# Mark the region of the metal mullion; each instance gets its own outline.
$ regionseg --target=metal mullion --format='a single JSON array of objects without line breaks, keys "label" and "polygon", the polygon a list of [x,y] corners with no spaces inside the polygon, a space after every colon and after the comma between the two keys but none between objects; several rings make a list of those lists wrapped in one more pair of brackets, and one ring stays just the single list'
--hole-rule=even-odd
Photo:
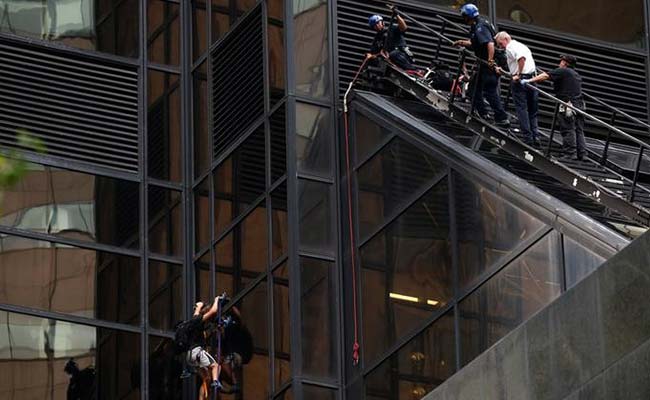
[{"label": "metal mullion", "polygon": [[298,256],[300,257],[309,258],[322,261],[325,261],[329,263],[335,263],[336,261],[336,257],[328,255],[326,255],[318,253],[313,253],[300,250],[298,252]]},{"label": "metal mullion", "polygon": [[411,195],[404,201],[402,206],[386,217],[383,223],[376,228],[364,239],[359,241],[357,246],[359,249],[369,242],[403,214],[408,211],[408,209],[422,198],[427,195],[428,192],[433,189],[446,178],[449,171],[446,168],[443,172],[439,173],[435,176],[424,186],[419,190]]},{"label": "metal mullion", "polygon": [[331,185],[335,185],[335,180],[333,179],[334,178],[315,175],[301,172],[298,172],[298,178],[304,180]]},{"label": "metal mullion", "polygon": [[0,311],[26,315],[38,318],[49,319],[87,326],[110,329],[141,334],[141,328],[137,326],[103,320],[77,316],[72,314],[67,314],[59,312],[43,310],[23,306],[0,303]]},{"label": "metal mullion", "polygon": [[184,188],[185,187],[181,184],[173,181],[166,181],[155,178],[148,178],[148,181],[150,186],[162,188],[175,191],[182,192]]},{"label": "metal mullion", "polygon": [[565,254],[565,242],[563,233],[558,232],[559,239],[560,241],[559,245],[560,251],[560,260],[561,282],[561,293],[567,292],[567,272]]},{"label": "metal mullion", "polygon": [[301,380],[303,384],[306,384],[311,386],[315,386],[328,389],[340,390],[341,389],[338,384],[335,383],[331,381],[330,382],[311,379],[307,377],[302,377]]},{"label": "metal mullion", "polygon": [[331,102],[331,100],[325,100],[309,97],[302,95],[295,95],[296,100],[301,103],[305,103],[310,105],[323,107],[328,108],[333,108],[333,106]]},{"label": "metal mullion", "polygon": [[[138,42],[140,67],[139,71],[138,104],[138,116],[140,131],[138,137],[140,141],[139,146],[141,153],[139,160],[139,172],[141,179],[140,188],[140,213],[139,217],[140,221],[139,235],[141,256],[140,261],[140,303],[141,307],[140,320],[141,337],[140,343],[141,347],[140,394],[143,399],[148,399],[149,363],[148,340],[147,334],[148,324],[148,267],[148,167],[148,142],[147,137],[148,129],[147,106],[148,102],[147,45],[147,0],[139,0],[139,38]],[[117,15],[114,6],[113,11],[113,16]],[[112,22],[115,26],[115,17]]]},{"label": "metal mullion", "polygon": [[[378,143],[378,147],[366,156],[360,161],[356,160],[356,166],[353,165],[353,171],[356,172],[365,165],[387,147],[397,135],[391,132],[387,137]],[[350,156],[355,158],[356,154]]]},{"label": "metal mullion", "polygon": [[192,64],[192,70],[195,71],[200,68],[201,64],[206,61],[206,60],[211,58],[209,52],[206,52],[196,58],[196,59]]},{"label": "metal mullion", "polygon": [[246,130],[244,134],[240,135],[233,143],[229,145],[227,149],[219,155],[219,157],[214,157],[212,162],[211,169],[214,169],[218,167],[232,155],[238,149],[240,145],[244,142],[257,131],[264,122],[265,116],[261,116],[250,124]]},{"label": "metal mullion", "polygon": [[256,5],[245,13],[233,23],[231,21],[231,25],[228,31],[221,37],[216,41],[209,46],[209,53],[212,53],[214,49],[220,46],[222,42],[223,42],[229,38],[237,28],[241,25],[243,21],[250,22],[246,20],[249,14],[253,13],[259,5]]},{"label": "metal mullion", "polygon": [[212,247],[216,245],[222,240],[226,237],[247,217],[257,208],[263,203],[266,196],[266,194],[262,194],[255,199],[247,209],[235,218],[218,234],[212,243]]},{"label": "metal mullion", "polygon": [[167,256],[155,253],[153,253],[149,255],[149,259],[155,261],[162,262],[170,264],[183,266],[183,259],[178,257],[175,257]]},{"label": "metal mullion", "polygon": [[285,254],[281,256],[276,260],[271,263],[271,272],[273,272],[280,266],[288,260],[288,256],[289,255]]},{"label": "metal mullion", "polygon": [[148,69],[169,74],[176,75],[180,75],[181,72],[179,67],[174,66],[172,65],[168,65],[156,63],[148,63]]},{"label": "metal mullion", "polygon": [[[453,300],[458,298],[460,293],[460,246],[458,230],[458,222],[456,210],[456,181],[454,171],[451,169],[448,175],[449,189],[449,194],[448,198],[449,206],[451,233],[452,252],[453,294]],[[459,307],[455,300],[453,302],[454,335],[455,357],[455,370],[458,371],[461,367],[460,323]]]}]

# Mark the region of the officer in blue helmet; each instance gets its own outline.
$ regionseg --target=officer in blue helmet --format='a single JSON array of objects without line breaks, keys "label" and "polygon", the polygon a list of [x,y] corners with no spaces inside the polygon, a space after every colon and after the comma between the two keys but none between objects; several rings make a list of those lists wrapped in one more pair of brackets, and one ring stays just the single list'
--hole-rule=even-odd
[{"label": "officer in blue helmet", "polygon": [[494,118],[496,123],[503,126],[509,126],[509,121],[500,99],[498,92],[499,77],[496,71],[497,62],[495,61],[496,49],[494,39],[496,31],[489,21],[479,15],[479,9],[473,4],[465,4],[460,10],[465,23],[470,26],[470,36],[469,40],[458,40],[454,42],[454,46],[459,46],[466,47],[472,50],[478,58],[487,61],[487,63],[479,63],[479,67],[477,77],[475,83],[476,87],[475,91],[475,95],[473,99],[474,109],[481,118],[487,118],[488,114],[484,102],[484,98],[487,100],[494,113]]},{"label": "officer in blue helmet", "polygon": [[416,68],[413,64],[414,60],[413,55],[406,43],[405,37],[405,33],[407,29],[407,24],[399,14],[397,7],[392,7],[393,18],[396,22],[389,27],[385,24],[382,16],[378,15],[371,15],[368,20],[368,26],[376,32],[371,45],[370,52],[366,54],[369,59],[380,53],[387,55],[392,62],[399,67],[406,70],[415,70]]}]

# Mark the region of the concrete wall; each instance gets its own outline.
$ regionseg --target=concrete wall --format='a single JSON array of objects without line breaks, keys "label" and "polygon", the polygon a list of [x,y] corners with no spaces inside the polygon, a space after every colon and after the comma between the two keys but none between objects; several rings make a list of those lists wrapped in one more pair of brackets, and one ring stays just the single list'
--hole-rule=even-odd
[{"label": "concrete wall", "polygon": [[425,397],[424,400],[486,400],[490,399],[543,400],[650,399],[650,232],[633,242],[577,285],[512,332]]}]

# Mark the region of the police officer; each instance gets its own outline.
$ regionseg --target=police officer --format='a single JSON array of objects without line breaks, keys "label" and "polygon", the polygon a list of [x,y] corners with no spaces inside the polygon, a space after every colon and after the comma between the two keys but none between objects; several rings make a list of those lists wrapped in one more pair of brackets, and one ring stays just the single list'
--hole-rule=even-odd
[{"label": "police officer", "polygon": [[[576,57],[571,55],[561,55],[558,68],[540,74],[530,79],[524,79],[520,81],[524,85],[531,84],[550,79],[553,83],[555,95],[561,100],[581,110],[585,110],[585,104],[582,95],[582,78],[575,70],[577,63]],[[561,105],[558,114],[558,121],[563,140],[563,158],[569,158],[578,160],[582,160],[586,152],[586,146],[584,134],[584,116],[569,107]]]},{"label": "police officer", "polygon": [[505,126],[509,126],[509,121],[500,99],[498,92],[498,84],[499,78],[495,69],[496,65],[495,58],[495,45],[493,37],[496,33],[488,21],[479,16],[479,10],[474,4],[465,4],[460,10],[466,24],[470,25],[470,40],[458,40],[454,42],[454,46],[460,46],[470,48],[478,58],[487,61],[487,65],[484,63],[479,63],[475,92],[473,100],[474,108],[481,118],[487,118],[487,112],[483,101],[484,97],[488,102],[494,113],[495,122],[500,125]]},{"label": "police officer", "polygon": [[405,38],[405,33],[408,28],[405,21],[400,15],[396,7],[392,7],[393,16],[397,23],[389,27],[385,25],[383,18],[379,15],[371,15],[368,20],[368,26],[376,32],[375,36],[371,45],[370,52],[366,56],[370,58],[383,51],[395,65],[405,70],[415,70],[416,68],[413,64],[414,60],[413,55],[407,45]]}]

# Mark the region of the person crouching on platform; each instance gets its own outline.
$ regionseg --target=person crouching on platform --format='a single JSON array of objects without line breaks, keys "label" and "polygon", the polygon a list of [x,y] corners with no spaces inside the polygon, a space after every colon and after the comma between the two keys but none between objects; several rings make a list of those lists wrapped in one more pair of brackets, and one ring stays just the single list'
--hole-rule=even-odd
[{"label": "person crouching on platform", "polygon": [[405,33],[408,27],[405,21],[400,15],[396,7],[392,7],[393,19],[398,23],[394,23],[390,26],[386,26],[382,16],[378,15],[371,15],[368,20],[368,26],[376,32],[375,36],[371,45],[370,52],[366,54],[366,58],[374,58],[377,54],[381,53],[397,66],[405,70],[416,70],[413,55],[406,43],[405,37]]}]

